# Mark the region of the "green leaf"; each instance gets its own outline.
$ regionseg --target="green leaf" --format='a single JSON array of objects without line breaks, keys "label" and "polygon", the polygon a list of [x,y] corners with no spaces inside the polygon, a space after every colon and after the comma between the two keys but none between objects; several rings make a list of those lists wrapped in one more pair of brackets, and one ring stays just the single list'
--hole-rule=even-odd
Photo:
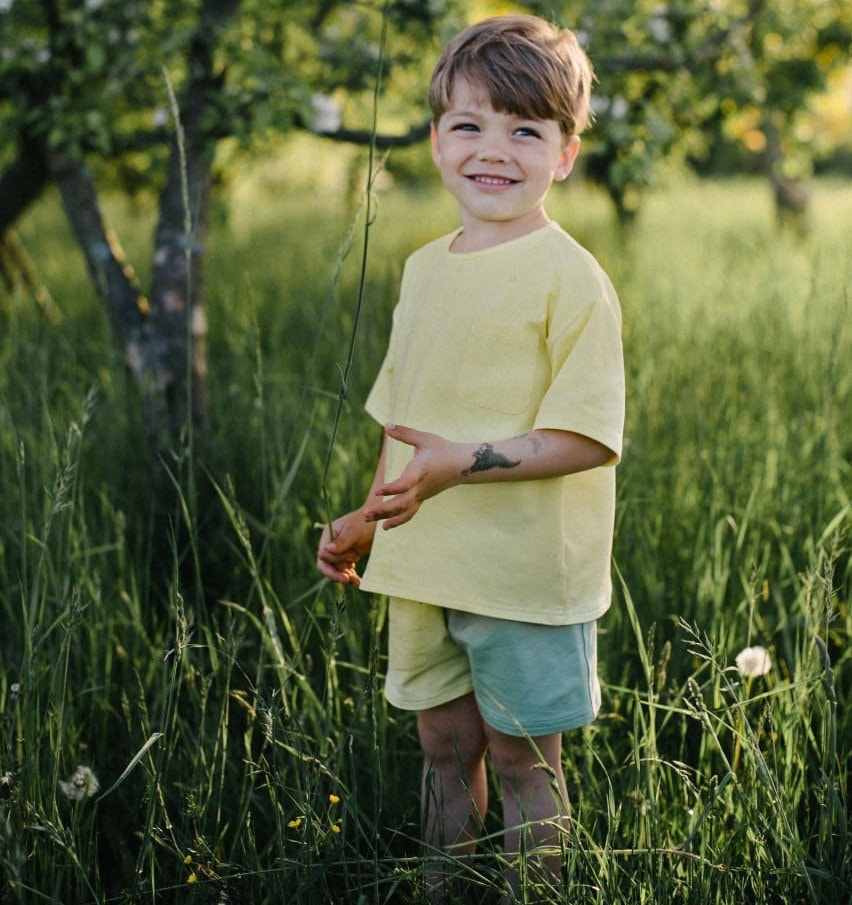
[{"label": "green leaf", "polygon": [[102,44],[90,41],[85,44],[85,56],[87,67],[92,73],[99,73],[103,71],[106,61],[106,51]]},{"label": "green leaf", "polygon": [[154,732],[148,739],[130,761],[127,766],[117,780],[103,793],[99,797],[96,801],[100,801],[119,787],[141,760],[147,752],[164,734],[163,732]]}]

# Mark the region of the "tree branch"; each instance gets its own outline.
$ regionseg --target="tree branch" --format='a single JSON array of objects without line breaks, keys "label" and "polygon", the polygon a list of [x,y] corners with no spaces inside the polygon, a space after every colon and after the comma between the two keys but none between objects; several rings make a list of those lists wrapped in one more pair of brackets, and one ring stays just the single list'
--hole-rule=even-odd
[{"label": "tree branch", "polygon": [[697,52],[679,59],[668,56],[627,56],[601,60],[595,60],[594,67],[596,72],[601,75],[606,74],[610,75],[631,72],[673,71],[686,68],[691,69],[715,60],[723,47],[735,33],[752,24],[765,7],[767,0],[753,0],[747,11],[727,28],[720,31]]},{"label": "tree branch", "polygon": [[375,147],[382,150],[397,147],[408,147],[422,141],[429,135],[431,126],[431,119],[418,125],[411,126],[406,134],[397,135],[378,134],[374,136],[369,130],[355,130],[343,128],[333,131],[316,131],[308,129],[312,134],[335,141],[344,142],[360,145],[368,145],[375,141]]}]

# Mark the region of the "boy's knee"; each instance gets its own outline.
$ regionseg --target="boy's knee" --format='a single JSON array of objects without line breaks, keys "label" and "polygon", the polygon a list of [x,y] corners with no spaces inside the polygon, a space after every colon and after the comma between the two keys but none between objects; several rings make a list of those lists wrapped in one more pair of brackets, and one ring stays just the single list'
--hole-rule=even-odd
[{"label": "boy's knee", "polygon": [[466,770],[484,756],[486,749],[484,735],[473,726],[470,730],[459,734],[430,729],[420,732],[420,742],[426,765],[440,766],[460,763]]},{"label": "boy's knee", "polygon": [[431,763],[444,764],[449,762],[462,763],[465,767],[483,757],[487,744],[483,723],[472,695],[422,712],[418,716],[418,732],[421,746],[427,766]]},{"label": "boy's knee", "polygon": [[539,760],[533,753],[529,747],[525,750],[512,746],[495,745],[492,743],[489,748],[489,752],[493,768],[495,773],[502,783],[508,782],[514,785],[520,783],[524,785],[529,778],[530,772]]},{"label": "boy's knee", "polygon": [[494,770],[501,781],[516,784],[527,785],[552,772],[547,756],[530,738],[511,736],[489,728],[488,735],[489,752]]}]

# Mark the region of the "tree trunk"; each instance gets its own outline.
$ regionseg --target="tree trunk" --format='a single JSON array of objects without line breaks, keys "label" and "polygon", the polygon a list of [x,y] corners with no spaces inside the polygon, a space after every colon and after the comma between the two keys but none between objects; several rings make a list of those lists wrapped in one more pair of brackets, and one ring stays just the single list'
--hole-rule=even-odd
[{"label": "tree trunk", "polygon": [[157,335],[157,325],[151,316],[151,308],[115,236],[104,218],[92,174],[86,165],[61,153],[50,156],[50,170],[61,196],[65,211],[85,258],[92,281],[105,305],[114,334],[141,392],[145,425],[149,436],[160,445],[169,431],[164,383],[157,356],[161,343]]},{"label": "tree trunk", "polygon": [[[204,241],[203,216],[207,200],[206,178],[210,162],[187,166],[192,184],[199,188],[200,200],[188,255],[183,210],[179,163],[169,162],[169,176],[161,198],[161,212],[155,240],[154,263],[150,300],[145,296],[117,240],[104,219],[91,171],[84,164],[61,154],[51,155],[51,171],[98,294],[105,303],[114,334],[141,392],[145,431],[155,447],[160,449],[177,440],[191,417],[196,427],[207,423],[204,393],[204,353],[202,324],[200,252]],[[195,343],[190,340],[191,332],[199,334]]]},{"label": "tree trunk", "polygon": [[106,304],[109,318],[118,341],[125,351],[134,374],[139,380],[141,376],[137,355],[132,354],[132,345],[138,342],[148,314],[148,304],[116,238],[109,227],[102,213],[96,187],[90,170],[86,165],[62,153],[56,153],[50,156],[51,173],[60,193],[65,211],[85,260],[92,280],[100,296]]},{"label": "tree trunk", "polygon": [[155,232],[151,292],[152,318],[159,343],[156,353],[161,382],[166,392],[171,433],[175,437],[187,423],[202,428],[207,424],[206,384],[206,322],[203,291],[203,254],[206,240],[210,193],[210,170],[214,150],[212,142],[203,134],[203,123],[211,76],[207,38],[199,33],[193,44],[189,79],[180,104],[180,126],[173,141],[167,167],[166,181],[161,194],[159,218]]},{"label": "tree trunk", "polygon": [[214,73],[213,51],[220,27],[235,13],[239,0],[205,0],[188,59],[188,75],[179,106],[180,122],[171,148],[154,239],[152,278],[149,295],[146,299],[117,241],[104,219],[91,173],[83,163],[60,153],[50,154],[49,172],[59,187],[65,209],[85,257],[93,281],[107,308],[113,329],[141,392],[146,432],[157,449],[177,441],[188,426],[204,428],[208,423],[205,356],[206,320],[204,315],[202,258],[206,235],[210,190],[210,173],[215,139],[204,132],[204,122],[212,95],[221,88],[221,78]]},{"label": "tree trunk", "polygon": [[0,235],[12,227],[18,218],[40,195],[50,182],[50,171],[37,145],[30,145],[23,148],[20,154],[0,176]]},{"label": "tree trunk", "polygon": [[[173,141],[167,168],[166,180],[160,199],[160,214],[154,237],[153,271],[150,298],[150,323],[149,342],[145,348],[147,369],[153,375],[163,407],[168,435],[175,440],[188,425],[204,429],[208,422],[206,387],[206,325],[203,290],[203,255],[206,239],[210,194],[210,173],[216,140],[204,131],[210,101],[221,88],[222,77],[214,71],[213,52],[220,30],[236,12],[240,0],[204,0],[188,60],[188,75],[179,105],[180,122]],[[152,425],[162,431],[163,424]]]},{"label": "tree trunk", "polygon": [[763,153],[763,169],[773,189],[777,219],[782,226],[789,226],[804,233],[807,229],[810,197],[808,191],[802,183],[785,175],[783,171],[783,152],[780,122],[781,114],[771,110],[766,112],[761,126],[766,140],[766,147]]}]

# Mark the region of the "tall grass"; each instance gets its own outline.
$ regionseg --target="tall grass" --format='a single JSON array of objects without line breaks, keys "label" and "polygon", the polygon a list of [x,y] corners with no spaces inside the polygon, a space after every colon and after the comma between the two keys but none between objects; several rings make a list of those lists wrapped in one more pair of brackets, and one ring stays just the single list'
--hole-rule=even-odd
[{"label": "tall grass", "polygon": [[[208,271],[212,437],[197,442],[198,504],[161,476],[173,463],[150,460],[141,443],[136,399],[50,196],[23,224],[22,235],[65,315],[62,327],[49,325],[25,295],[16,295],[0,313],[0,902],[418,902],[421,895],[417,744],[411,716],[388,708],[382,697],[384,601],[320,583],[313,566],[319,524],[326,518],[320,490],[352,323],[359,249],[345,253],[353,212],[337,194],[298,191],[274,181],[233,186],[238,207],[211,235]],[[594,726],[567,735],[565,762],[574,811],[564,842],[564,892],[524,887],[529,900],[602,903],[840,902],[852,883],[848,851],[849,709],[849,268],[852,192],[847,185],[817,186],[811,234],[779,234],[762,185],[684,183],[649,199],[633,237],[618,236],[602,197],[578,182],[556,198],[553,212],[609,269],[622,295],[629,383],[627,442],[620,477],[613,608],[600,624],[604,707]],[[379,439],[359,405],[379,365],[403,258],[414,247],[455,224],[446,202],[396,188],[379,199],[362,322],[327,476],[332,504],[341,511],[361,502]],[[501,859],[497,808],[486,815],[481,859],[469,866],[464,902],[495,901]],[[748,645],[764,645],[773,659],[769,674],[747,678],[734,668],[735,655]],[[116,206],[132,257],[144,254],[147,218]],[[80,764],[99,779],[70,798],[62,790]]]}]

